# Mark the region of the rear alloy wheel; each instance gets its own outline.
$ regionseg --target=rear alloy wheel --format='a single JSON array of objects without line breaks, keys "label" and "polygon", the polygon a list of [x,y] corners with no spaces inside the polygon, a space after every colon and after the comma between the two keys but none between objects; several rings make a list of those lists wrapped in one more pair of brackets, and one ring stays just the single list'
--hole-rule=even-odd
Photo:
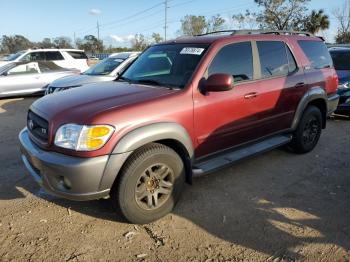
[{"label": "rear alloy wheel", "polygon": [[122,214],[129,222],[137,224],[144,224],[152,222],[162,217],[171,212],[176,203],[179,198],[185,182],[185,173],[183,161],[179,155],[172,149],[162,144],[152,143],[137,150],[131,155],[118,177],[117,184],[112,188],[111,197],[113,202]]},{"label": "rear alloy wheel", "polygon": [[322,128],[322,116],[321,112],[318,107],[313,106],[309,106],[305,111],[293,136],[292,143],[291,141],[290,147],[297,153],[305,153],[309,152],[314,149],[317,144],[321,134]]}]

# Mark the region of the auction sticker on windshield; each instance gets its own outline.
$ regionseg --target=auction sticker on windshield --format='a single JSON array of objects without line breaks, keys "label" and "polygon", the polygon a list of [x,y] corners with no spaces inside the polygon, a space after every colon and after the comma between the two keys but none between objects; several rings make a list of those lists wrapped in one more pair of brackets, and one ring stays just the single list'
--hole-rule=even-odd
[{"label": "auction sticker on windshield", "polygon": [[180,53],[181,54],[197,55],[201,55],[205,49],[203,48],[187,47],[186,47],[182,49]]}]

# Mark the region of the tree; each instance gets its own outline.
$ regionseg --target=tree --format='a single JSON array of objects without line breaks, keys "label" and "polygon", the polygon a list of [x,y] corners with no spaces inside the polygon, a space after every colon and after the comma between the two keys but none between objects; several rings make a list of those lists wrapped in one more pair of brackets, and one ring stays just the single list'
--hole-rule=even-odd
[{"label": "tree", "polygon": [[266,28],[276,30],[293,30],[300,29],[304,24],[307,10],[306,4],[311,0],[254,0],[257,5],[262,9],[257,15],[257,20],[259,23],[261,28]]},{"label": "tree", "polygon": [[318,11],[314,10],[313,10],[310,15],[306,17],[304,26],[303,30],[310,32],[314,34],[318,33],[320,30],[324,30],[329,28],[330,24],[329,18],[325,13],[324,15],[324,11],[322,9]]},{"label": "tree", "polygon": [[341,44],[344,43],[350,43],[350,6],[347,1],[344,1],[343,5],[339,8],[335,9],[333,12],[333,14],[338,22],[339,25],[337,34],[335,38],[337,43]]},{"label": "tree", "polygon": [[181,26],[180,33],[183,35],[190,36],[199,35],[205,33],[221,30],[225,23],[225,19],[223,18],[218,14],[218,15],[214,16],[207,20],[205,16],[186,15],[182,20],[181,18]]},{"label": "tree", "polygon": [[32,47],[33,45],[33,43],[26,38],[24,36],[20,35],[9,36],[3,35],[1,39],[1,52],[4,53],[15,53],[21,50],[24,50]]},{"label": "tree", "polygon": [[73,48],[71,39],[67,37],[62,36],[60,37],[56,37],[53,41],[54,45],[58,48]]},{"label": "tree", "polygon": [[93,53],[99,52],[104,50],[104,46],[102,41],[97,39],[95,36],[91,35],[87,35],[82,39],[77,39],[76,44],[79,49],[82,49],[86,51],[86,52]]},{"label": "tree", "polygon": [[53,48],[55,46],[53,42],[52,42],[50,38],[45,38],[40,42],[36,44],[41,48]]},{"label": "tree", "polygon": [[212,16],[206,23],[206,29],[207,33],[222,30],[226,21],[224,18],[222,18],[218,13],[216,16]]},{"label": "tree", "polygon": [[233,27],[236,28],[238,27],[238,29],[249,29],[251,30],[258,27],[257,18],[257,14],[248,10],[246,10],[246,11],[243,15],[242,13],[233,15],[232,18],[233,23],[234,23]]},{"label": "tree", "polygon": [[152,42],[155,43],[159,43],[163,41],[164,40],[159,33],[153,33],[152,36]]},{"label": "tree", "polygon": [[136,34],[134,38],[134,39],[131,40],[132,49],[135,51],[142,51],[148,47],[149,46],[149,42],[147,40],[144,35],[140,34]]}]

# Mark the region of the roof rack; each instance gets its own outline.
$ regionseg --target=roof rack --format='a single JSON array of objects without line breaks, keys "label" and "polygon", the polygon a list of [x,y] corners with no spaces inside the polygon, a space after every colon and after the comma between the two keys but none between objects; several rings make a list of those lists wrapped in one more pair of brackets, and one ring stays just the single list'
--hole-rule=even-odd
[{"label": "roof rack", "polygon": [[226,33],[231,33],[231,35],[243,35],[262,34],[266,34],[285,35],[303,35],[311,37],[314,36],[312,33],[303,31],[281,30],[260,30],[256,29],[258,30],[228,30],[216,31],[198,35],[195,36],[202,36],[215,34]]}]

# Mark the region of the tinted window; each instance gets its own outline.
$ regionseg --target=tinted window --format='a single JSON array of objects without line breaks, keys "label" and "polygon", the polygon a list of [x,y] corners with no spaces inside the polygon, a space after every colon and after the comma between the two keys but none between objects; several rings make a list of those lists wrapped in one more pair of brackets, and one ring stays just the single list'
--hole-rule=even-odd
[{"label": "tinted window", "polygon": [[233,44],[223,47],[215,57],[210,66],[208,70],[208,75],[220,73],[229,74],[233,76],[236,82],[253,79],[253,61],[251,43],[249,42],[242,42]]},{"label": "tinted window", "polygon": [[56,51],[48,51],[50,52],[45,52],[46,56],[46,61],[64,60],[64,59],[61,53]]},{"label": "tinted window", "polygon": [[289,66],[290,67],[287,55],[285,43],[278,41],[258,41],[257,44],[260,60],[262,77],[267,77],[285,75],[290,72]]},{"label": "tinted window", "polygon": [[331,57],[326,46],[323,42],[319,41],[308,41],[302,40],[298,42],[303,51],[310,61],[313,68],[318,69],[329,67],[332,67],[333,65]]},{"label": "tinted window", "polygon": [[29,53],[22,58],[21,61],[44,61],[45,59],[45,53],[43,52],[33,52]]},{"label": "tinted window", "polygon": [[334,66],[336,70],[350,70],[350,52],[338,52],[340,51],[333,52],[331,51],[330,53],[333,60]]},{"label": "tinted window", "polygon": [[88,59],[88,58],[84,52],[74,51],[68,51],[67,53],[75,59]]}]

